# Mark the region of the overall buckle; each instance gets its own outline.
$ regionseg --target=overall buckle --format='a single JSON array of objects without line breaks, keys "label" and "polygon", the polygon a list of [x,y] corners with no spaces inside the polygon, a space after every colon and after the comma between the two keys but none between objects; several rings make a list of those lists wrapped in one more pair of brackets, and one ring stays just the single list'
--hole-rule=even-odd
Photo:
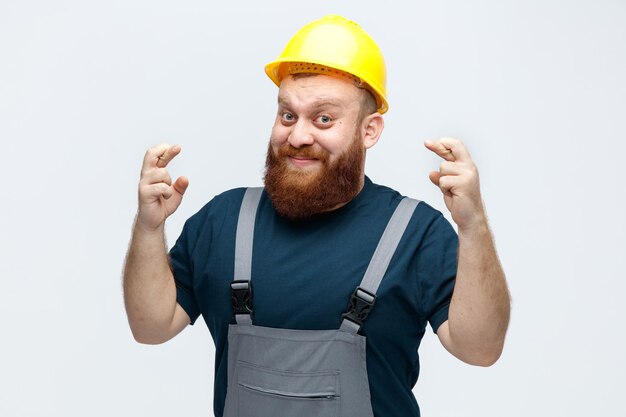
[{"label": "overall buckle", "polygon": [[347,319],[361,327],[363,323],[373,306],[376,298],[376,295],[358,286],[354,291],[350,299],[347,312],[342,315],[342,319]]},{"label": "overall buckle", "polygon": [[231,290],[232,304],[233,320],[236,315],[245,314],[252,316],[252,288],[251,281],[243,280],[236,280],[231,282]]}]

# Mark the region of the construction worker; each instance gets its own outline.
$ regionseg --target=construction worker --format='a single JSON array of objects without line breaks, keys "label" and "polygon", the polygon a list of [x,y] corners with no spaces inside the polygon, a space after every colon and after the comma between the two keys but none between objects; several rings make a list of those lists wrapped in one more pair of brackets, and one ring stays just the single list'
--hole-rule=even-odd
[{"label": "construction worker", "polygon": [[214,408],[215,416],[385,416],[419,416],[419,408],[412,392],[419,373],[418,347],[428,322],[448,351],[468,364],[491,366],[501,355],[509,318],[510,301],[504,275],[495,250],[481,198],[477,170],[463,142],[448,138],[425,141],[426,148],[443,158],[439,171],[430,173],[430,180],[439,187],[458,229],[458,235],[442,214],[423,202],[404,197],[392,189],[374,183],[364,174],[365,152],[376,144],[384,128],[383,115],[388,109],[384,61],[377,44],[355,23],[338,16],[327,16],[303,27],[290,41],[279,58],[266,66],[266,73],[279,88],[277,113],[267,153],[264,188],[239,188],[219,194],[189,219],[168,256],[164,235],[164,221],[178,208],[189,182],[184,176],[173,180],[165,169],[182,147],[162,144],[146,151],[139,186],[139,206],[124,272],[124,295],[130,326],[137,342],[155,344],[169,340],[202,315],[214,339],[216,350]]}]

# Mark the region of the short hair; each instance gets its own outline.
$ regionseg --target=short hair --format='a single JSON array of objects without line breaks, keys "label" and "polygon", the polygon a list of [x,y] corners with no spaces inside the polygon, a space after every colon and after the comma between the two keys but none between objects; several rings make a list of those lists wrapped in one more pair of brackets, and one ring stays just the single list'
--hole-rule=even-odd
[{"label": "short hair", "polygon": [[370,90],[366,88],[360,87],[359,89],[361,94],[360,103],[359,122],[363,120],[366,117],[378,111],[377,101],[375,97]]}]

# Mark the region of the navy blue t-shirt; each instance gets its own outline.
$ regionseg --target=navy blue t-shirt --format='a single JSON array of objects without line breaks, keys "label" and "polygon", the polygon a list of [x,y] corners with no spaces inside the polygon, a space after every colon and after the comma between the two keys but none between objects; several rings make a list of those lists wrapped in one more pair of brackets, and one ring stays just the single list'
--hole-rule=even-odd
[{"label": "navy blue t-shirt", "polygon": [[[266,193],[261,197],[255,226],[252,265],[254,325],[293,329],[338,329],[352,292],[359,285],[385,227],[402,196],[392,189],[374,184],[366,176],[364,189],[350,203],[332,212],[318,215],[306,221],[290,221],[276,214]],[[456,273],[458,242],[456,233],[440,212],[422,202],[417,207],[379,288],[375,304],[360,332],[366,337],[367,366],[374,416],[419,416],[419,409],[412,391],[419,374],[418,348],[428,321],[435,330],[446,321]],[[216,348],[214,410],[217,417],[223,414],[227,383],[227,338],[231,315],[230,283],[233,279],[236,226],[244,188],[228,191],[216,197],[186,222],[182,233],[170,253],[177,289],[177,301],[185,310],[193,322],[202,315],[213,337]]]}]

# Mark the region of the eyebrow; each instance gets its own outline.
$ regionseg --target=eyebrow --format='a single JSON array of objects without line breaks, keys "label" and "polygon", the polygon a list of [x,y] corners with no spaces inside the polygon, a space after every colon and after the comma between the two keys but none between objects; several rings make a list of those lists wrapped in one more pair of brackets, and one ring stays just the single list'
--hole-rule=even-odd
[{"label": "eyebrow", "polygon": [[[341,101],[331,97],[321,97],[311,104],[317,107],[325,106],[329,106],[341,108],[345,106]],[[286,106],[289,106],[291,103],[289,96],[278,96],[278,104]]]}]

